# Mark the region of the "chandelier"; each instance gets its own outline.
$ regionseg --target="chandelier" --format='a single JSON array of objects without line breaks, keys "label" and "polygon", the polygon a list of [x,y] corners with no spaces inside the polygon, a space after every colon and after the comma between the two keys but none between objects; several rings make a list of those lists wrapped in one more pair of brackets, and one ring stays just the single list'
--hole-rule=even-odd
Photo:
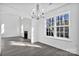
[{"label": "chandelier", "polygon": [[39,20],[40,18],[44,18],[44,9],[41,9],[40,11],[39,4],[36,4],[36,8],[34,9],[32,9],[32,16],[31,17],[36,19]]}]

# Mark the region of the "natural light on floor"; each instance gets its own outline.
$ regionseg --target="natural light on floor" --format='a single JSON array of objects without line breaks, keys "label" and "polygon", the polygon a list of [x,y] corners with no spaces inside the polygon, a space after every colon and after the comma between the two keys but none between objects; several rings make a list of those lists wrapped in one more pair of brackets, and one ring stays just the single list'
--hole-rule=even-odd
[{"label": "natural light on floor", "polygon": [[33,44],[25,42],[22,42],[10,41],[10,45],[22,46],[25,46],[34,47],[43,48],[39,45]]}]

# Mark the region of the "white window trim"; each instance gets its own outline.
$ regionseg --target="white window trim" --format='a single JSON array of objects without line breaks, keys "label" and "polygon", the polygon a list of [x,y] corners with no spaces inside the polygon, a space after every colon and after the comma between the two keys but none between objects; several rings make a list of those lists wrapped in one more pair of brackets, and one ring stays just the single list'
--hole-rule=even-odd
[{"label": "white window trim", "polygon": [[[53,16],[54,18],[54,36],[47,36],[46,34],[46,38],[55,39],[60,40],[71,41],[70,36],[70,11],[62,13],[61,13],[57,15]],[[58,27],[56,24],[56,16],[64,14],[65,14],[68,13],[69,15],[69,25],[67,25],[69,28],[69,38],[61,37],[57,37],[57,34],[56,27]],[[66,25],[61,25],[64,26]],[[53,17],[51,17],[51,18],[52,18]],[[46,21],[47,21],[47,20],[46,19]],[[47,25],[47,24],[46,23],[46,25]],[[46,32],[45,31],[45,33],[46,33]]]}]

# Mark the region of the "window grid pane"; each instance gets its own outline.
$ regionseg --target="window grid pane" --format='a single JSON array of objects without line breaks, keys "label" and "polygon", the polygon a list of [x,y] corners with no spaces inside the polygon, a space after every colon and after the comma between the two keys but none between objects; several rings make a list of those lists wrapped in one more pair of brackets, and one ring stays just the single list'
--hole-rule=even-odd
[{"label": "window grid pane", "polygon": [[63,14],[65,15],[60,15],[56,17],[56,26],[57,30],[56,28],[57,36],[58,37],[70,38],[69,37],[69,26],[65,26],[68,25],[69,25],[69,14]]},{"label": "window grid pane", "polygon": [[[47,26],[46,31],[46,35],[49,36],[53,36],[54,38],[54,33],[55,29],[53,28],[56,28],[56,35],[58,37],[65,38],[69,38],[69,14],[67,13],[65,14],[64,14],[56,16],[56,22],[53,20],[55,20],[54,17],[50,18],[46,20],[46,28]],[[55,26],[56,23],[56,27]]]},{"label": "window grid pane", "polygon": [[47,36],[54,36],[54,18],[50,19],[52,18],[50,18],[46,20],[46,24],[47,28],[46,33]]}]

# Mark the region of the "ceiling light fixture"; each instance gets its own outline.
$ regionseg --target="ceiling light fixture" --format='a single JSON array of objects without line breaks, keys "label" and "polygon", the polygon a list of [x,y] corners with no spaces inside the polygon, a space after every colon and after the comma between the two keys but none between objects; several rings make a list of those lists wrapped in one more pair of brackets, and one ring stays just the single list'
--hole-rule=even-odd
[{"label": "ceiling light fixture", "polygon": [[39,20],[40,18],[44,18],[44,13],[45,15],[44,10],[45,9],[41,9],[40,11],[39,4],[37,2],[36,7],[35,9],[32,9],[32,12],[31,17],[36,19]]}]

